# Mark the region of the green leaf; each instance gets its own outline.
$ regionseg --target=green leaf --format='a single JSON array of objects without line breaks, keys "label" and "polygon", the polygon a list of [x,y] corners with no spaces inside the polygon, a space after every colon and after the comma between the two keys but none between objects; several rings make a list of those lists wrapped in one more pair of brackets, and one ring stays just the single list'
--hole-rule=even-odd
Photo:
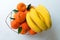
[{"label": "green leaf", "polygon": [[18,29],[18,33],[20,33],[22,29],[22,27],[19,27]]},{"label": "green leaf", "polygon": [[13,10],[15,13],[19,11],[15,9]]},{"label": "green leaf", "polygon": [[27,10],[30,10],[31,6],[31,4],[29,4],[27,8]]},{"label": "green leaf", "polygon": [[10,17],[10,19],[16,20],[15,19],[15,18]]}]

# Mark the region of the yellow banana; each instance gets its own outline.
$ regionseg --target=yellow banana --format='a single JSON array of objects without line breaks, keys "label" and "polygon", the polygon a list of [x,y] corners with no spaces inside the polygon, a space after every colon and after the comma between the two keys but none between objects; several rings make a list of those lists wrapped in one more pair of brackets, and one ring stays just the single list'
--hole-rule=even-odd
[{"label": "yellow banana", "polygon": [[35,9],[33,7],[32,9],[31,7],[30,12],[29,14],[31,18],[36,24],[40,29],[45,30],[47,29],[46,25],[44,23],[39,17]]},{"label": "yellow banana", "polygon": [[36,32],[41,32],[42,30],[36,25],[35,24],[31,19],[29,13],[29,11],[26,15],[26,19],[27,23],[32,30]]},{"label": "yellow banana", "polygon": [[42,21],[43,20],[44,20],[46,25],[47,25],[48,28],[50,28],[52,24],[51,22],[51,18],[49,12],[48,11],[44,6],[40,5],[35,8],[38,13],[38,15],[43,17]]}]

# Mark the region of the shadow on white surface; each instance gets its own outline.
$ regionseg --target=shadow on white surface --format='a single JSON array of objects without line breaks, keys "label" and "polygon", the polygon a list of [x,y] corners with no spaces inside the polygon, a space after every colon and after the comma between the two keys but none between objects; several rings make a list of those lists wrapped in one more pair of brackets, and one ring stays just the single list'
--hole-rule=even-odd
[{"label": "shadow on white surface", "polygon": [[[33,40],[57,40],[57,38],[56,38],[55,30],[54,29],[51,29],[35,35],[20,35],[20,36],[24,36],[24,40],[27,39],[27,40],[32,40],[33,39]],[[27,38],[28,38],[28,39]]]}]

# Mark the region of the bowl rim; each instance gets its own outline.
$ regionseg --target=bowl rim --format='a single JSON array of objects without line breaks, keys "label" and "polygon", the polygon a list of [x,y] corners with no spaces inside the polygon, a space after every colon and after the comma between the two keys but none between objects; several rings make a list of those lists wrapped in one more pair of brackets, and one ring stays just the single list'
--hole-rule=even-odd
[{"label": "bowl rim", "polygon": [[[16,29],[14,31],[8,23],[7,20],[9,17],[10,14],[12,17],[12,11],[10,12],[9,13],[6,17],[5,22],[8,27],[13,31],[17,33],[19,32],[15,31]],[[11,21],[11,20],[10,19],[10,21]]]}]

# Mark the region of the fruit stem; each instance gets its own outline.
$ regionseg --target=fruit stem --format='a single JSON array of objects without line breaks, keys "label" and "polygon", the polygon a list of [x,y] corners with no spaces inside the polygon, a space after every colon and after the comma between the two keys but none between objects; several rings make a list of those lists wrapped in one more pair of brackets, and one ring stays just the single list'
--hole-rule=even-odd
[{"label": "fruit stem", "polygon": [[18,34],[21,32],[22,28],[23,27],[19,27],[18,30]]},{"label": "fruit stem", "polygon": [[13,10],[15,13],[19,11],[15,9]]},{"label": "fruit stem", "polygon": [[29,4],[27,8],[27,10],[30,10],[31,6],[31,4]]},{"label": "fruit stem", "polygon": [[9,18],[15,20],[15,18],[11,18],[11,17]]}]

